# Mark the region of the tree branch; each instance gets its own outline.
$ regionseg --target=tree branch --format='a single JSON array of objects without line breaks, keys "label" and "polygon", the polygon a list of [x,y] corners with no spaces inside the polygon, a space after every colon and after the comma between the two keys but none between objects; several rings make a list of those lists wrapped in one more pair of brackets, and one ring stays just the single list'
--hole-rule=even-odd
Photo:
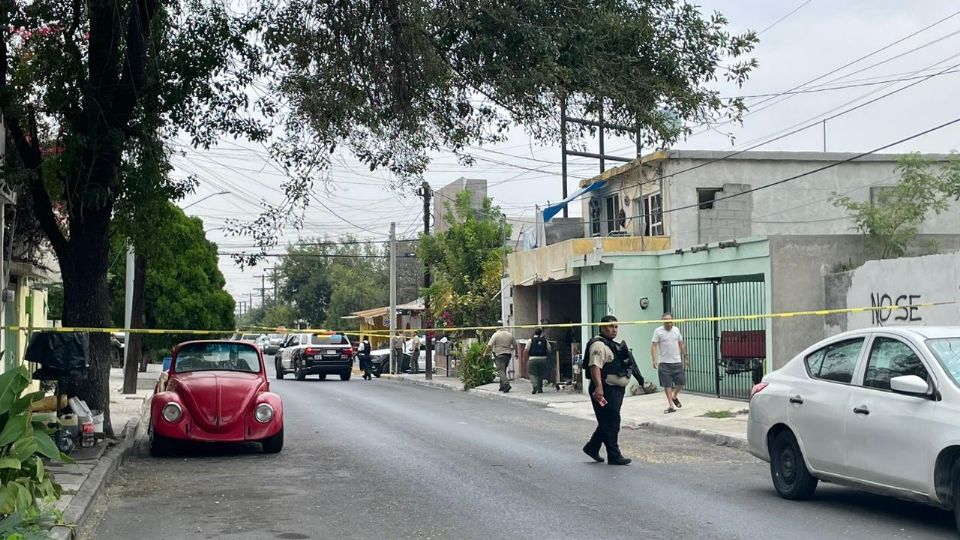
[{"label": "tree branch", "polygon": [[123,63],[123,69],[119,84],[119,92],[114,103],[114,117],[116,124],[112,127],[123,128],[130,121],[140,96],[146,85],[147,54],[150,42],[150,29],[152,21],[157,12],[158,6],[158,0],[136,0],[131,3],[127,30],[126,51]]}]

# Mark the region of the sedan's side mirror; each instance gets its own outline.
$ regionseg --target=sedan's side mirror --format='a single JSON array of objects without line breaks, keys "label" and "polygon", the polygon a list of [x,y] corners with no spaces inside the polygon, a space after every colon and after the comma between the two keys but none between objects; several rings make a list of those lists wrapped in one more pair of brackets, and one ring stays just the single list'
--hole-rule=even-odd
[{"label": "sedan's side mirror", "polygon": [[914,396],[928,396],[932,395],[932,390],[927,381],[915,375],[907,375],[895,377],[890,380],[890,386],[891,390],[897,393]]}]

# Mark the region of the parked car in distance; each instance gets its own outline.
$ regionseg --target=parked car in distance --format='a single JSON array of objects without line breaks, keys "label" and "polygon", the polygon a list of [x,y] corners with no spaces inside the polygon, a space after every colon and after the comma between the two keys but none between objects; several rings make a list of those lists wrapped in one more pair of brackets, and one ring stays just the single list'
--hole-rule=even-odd
[{"label": "parked car in distance", "polygon": [[176,441],[209,443],[214,442],[260,442],[265,453],[281,452],[283,445],[283,410],[281,398],[270,390],[262,354],[253,344],[229,340],[216,341],[195,341],[179,344],[172,353],[172,360],[161,390],[152,398],[149,431],[150,449],[152,456],[168,455]]},{"label": "parked car in distance", "polygon": [[282,334],[271,334],[267,335],[261,348],[265,356],[271,356],[276,355],[286,338],[286,335]]},{"label": "parked car in distance", "polygon": [[885,327],[852,331],[833,336],[806,349],[780,369],[765,376],[751,393],[748,433],[749,452],[769,462],[774,488],[782,498],[797,500],[811,497],[822,480],[953,510],[960,531],[960,345],[960,327]]},{"label": "parked car in distance", "polygon": [[307,375],[317,374],[322,381],[330,374],[338,374],[343,381],[347,381],[351,378],[354,355],[354,350],[348,338],[343,333],[302,333],[290,335],[280,351],[275,357],[275,370],[277,379],[283,379],[286,373],[293,373],[297,380],[304,380]]},{"label": "parked car in distance", "polygon": [[258,341],[262,334],[241,334],[237,339],[237,341],[241,341],[256,344],[259,346],[259,342]]},{"label": "parked car in distance", "polygon": [[[371,351],[372,373],[378,377],[383,373],[389,373],[389,364],[390,348],[384,348]],[[412,338],[406,340],[404,344],[404,352],[400,363],[399,370],[401,373],[410,371],[410,366],[412,346]],[[422,374],[426,370],[425,349],[426,340],[424,336],[419,336],[420,342],[420,353],[418,361],[419,370]]]}]

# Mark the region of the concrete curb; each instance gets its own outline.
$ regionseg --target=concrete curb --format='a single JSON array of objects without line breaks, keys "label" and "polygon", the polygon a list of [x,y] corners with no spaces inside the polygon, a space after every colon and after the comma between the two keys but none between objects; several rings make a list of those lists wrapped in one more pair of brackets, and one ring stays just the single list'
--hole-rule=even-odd
[{"label": "concrete curb", "polygon": [[397,381],[403,383],[442,389],[451,391],[462,392],[488,399],[496,399],[494,400],[507,399],[537,405],[545,408],[549,407],[549,403],[533,398],[525,397],[519,394],[515,394],[504,396],[497,393],[481,390],[472,389],[466,390],[431,381],[411,379],[400,376],[386,374],[382,374],[380,378]]},{"label": "concrete curb", "polygon": [[95,503],[104,490],[110,478],[135,449],[138,430],[141,425],[148,404],[152,398],[152,395],[144,400],[140,415],[129,420],[122,430],[122,441],[105,451],[94,468],[83,482],[63,513],[63,522],[70,525],[55,526],[49,531],[50,537],[59,540],[73,540],[76,532],[82,529]]},{"label": "concrete curb", "polygon": [[[706,430],[671,425],[648,421],[639,423],[625,423],[624,427],[635,429],[642,429],[666,435],[692,437],[719,446],[724,446],[744,450],[748,448],[747,439]],[[520,396],[503,396],[490,392],[480,390],[470,389],[465,392],[490,399],[509,399],[533,404],[549,409],[549,403],[537,399]],[[431,381],[410,379],[405,377],[387,374],[382,374],[382,378],[397,381],[408,384],[458,391],[459,389]]]},{"label": "concrete curb", "polygon": [[625,427],[636,429],[642,429],[666,435],[692,437],[719,446],[724,446],[744,450],[748,448],[747,439],[706,430],[664,424],[649,421],[647,422],[625,424]]}]

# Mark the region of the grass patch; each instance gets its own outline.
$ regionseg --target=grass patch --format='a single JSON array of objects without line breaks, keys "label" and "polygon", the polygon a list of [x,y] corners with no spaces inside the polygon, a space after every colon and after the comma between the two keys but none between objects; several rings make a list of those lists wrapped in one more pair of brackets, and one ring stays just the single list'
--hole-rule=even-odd
[{"label": "grass patch", "polygon": [[725,410],[715,410],[713,411],[709,411],[701,415],[702,417],[722,419],[728,418],[732,418],[736,417],[738,413],[733,411]]}]

